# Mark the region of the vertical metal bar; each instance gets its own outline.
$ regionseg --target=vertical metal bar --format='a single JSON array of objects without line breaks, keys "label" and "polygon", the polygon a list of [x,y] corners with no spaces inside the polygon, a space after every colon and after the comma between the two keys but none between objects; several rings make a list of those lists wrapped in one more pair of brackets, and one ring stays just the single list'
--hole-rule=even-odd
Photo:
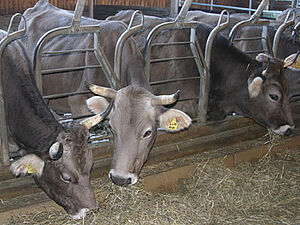
[{"label": "vertical metal bar", "polygon": [[81,16],[82,16],[85,5],[85,0],[77,0],[77,1],[74,14],[71,25],[73,31],[76,31],[80,25]]},{"label": "vertical metal bar", "polygon": [[251,14],[252,4],[252,0],[249,0],[249,11],[248,12],[250,16]]},{"label": "vertical metal bar", "polygon": [[89,9],[88,7],[89,16],[90,18],[94,18],[94,1],[93,0],[89,0]]},{"label": "vertical metal bar", "polygon": [[210,10],[213,11],[213,4],[214,4],[213,0],[211,0],[211,3]]},{"label": "vertical metal bar", "polygon": [[172,17],[176,17],[178,14],[179,0],[171,0],[170,7],[170,16]]},{"label": "vertical metal bar", "polygon": [[104,52],[101,47],[99,41],[99,34],[98,32],[94,34],[94,44],[95,54],[96,58],[102,67],[104,73],[108,81],[111,88],[117,89],[121,86],[120,85],[117,78],[113,71],[109,62],[104,53]]}]

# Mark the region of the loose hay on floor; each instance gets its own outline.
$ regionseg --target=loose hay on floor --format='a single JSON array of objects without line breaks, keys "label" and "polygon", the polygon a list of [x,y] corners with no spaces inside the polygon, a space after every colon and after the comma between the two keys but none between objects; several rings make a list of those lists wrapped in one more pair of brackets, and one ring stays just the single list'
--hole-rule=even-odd
[{"label": "loose hay on floor", "polygon": [[300,224],[300,148],[272,156],[268,155],[258,162],[254,163],[243,163],[234,168],[228,168],[224,167],[221,160],[204,161],[200,159],[194,175],[190,179],[182,180],[174,192],[164,192],[154,195],[143,190],[141,181],[138,185],[125,188],[118,187],[109,182],[107,177],[95,180],[93,184],[100,207],[98,211],[90,212],[84,219],[77,221],[70,219],[63,210],[51,209],[43,209],[39,212],[25,215],[17,215],[11,218],[7,224],[128,224]]}]

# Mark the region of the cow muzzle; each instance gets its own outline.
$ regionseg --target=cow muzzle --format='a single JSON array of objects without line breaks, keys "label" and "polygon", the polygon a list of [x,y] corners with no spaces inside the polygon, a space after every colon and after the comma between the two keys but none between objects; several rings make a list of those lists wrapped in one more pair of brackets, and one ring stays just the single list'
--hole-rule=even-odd
[{"label": "cow muzzle", "polygon": [[77,220],[82,218],[85,217],[86,213],[91,209],[85,208],[84,208],[80,210],[79,211],[77,214],[71,215],[70,216],[72,219]]},{"label": "cow muzzle", "polygon": [[109,179],[115,184],[121,186],[126,186],[134,184],[138,181],[138,179],[137,175],[130,173],[129,173],[122,175],[117,174],[113,168],[109,173]]},{"label": "cow muzzle", "polygon": [[286,125],[284,125],[282,126],[277,129],[272,129],[273,132],[280,135],[285,136],[287,136],[291,134],[293,129],[294,129],[294,126]]}]

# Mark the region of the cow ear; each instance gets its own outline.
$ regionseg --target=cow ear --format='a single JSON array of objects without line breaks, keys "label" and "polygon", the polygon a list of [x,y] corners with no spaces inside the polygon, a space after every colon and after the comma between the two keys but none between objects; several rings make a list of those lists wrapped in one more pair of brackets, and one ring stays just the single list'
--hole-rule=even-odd
[{"label": "cow ear", "polygon": [[256,98],[259,94],[261,92],[263,80],[261,77],[256,77],[251,81],[249,82],[248,87],[249,94],[250,98]]},{"label": "cow ear", "polygon": [[160,130],[164,130],[170,132],[176,132],[187,128],[191,125],[192,121],[190,117],[182,111],[174,109],[170,109],[166,111],[159,115],[159,120]]},{"label": "cow ear", "polygon": [[44,166],[44,162],[41,158],[34,154],[29,154],[24,156],[15,162],[10,166],[10,171],[17,177],[21,175],[21,176],[25,176],[27,174],[32,174],[38,177],[39,177],[42,175]]},{"label": "cow ear", "polygon": [[108,107],[109,103],[104,97],[98,96],[94,96],[86,100],[87,108],[88,106],[89,110],[95,114],[99,114],[105,111],[106,108]]}]

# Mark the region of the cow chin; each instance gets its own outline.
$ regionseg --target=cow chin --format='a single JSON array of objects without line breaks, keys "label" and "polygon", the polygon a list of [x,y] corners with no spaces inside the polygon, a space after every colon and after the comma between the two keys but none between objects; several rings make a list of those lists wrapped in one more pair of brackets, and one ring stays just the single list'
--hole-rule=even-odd
[{"label": "cow chin", "polygon": [[109,173],[109,179],[115,184],[121,186],[126,186],[136,184],[138,180],[138,176],[135,174],[127,172],[129,173],[125,173],[119,174],[113,169],[111,169]]},{"label": "cow chin", "polygon": [[291,134],[291,133],[294,128],[294,125],[293,127],[289,125],[284,125],[282,126],[277,129],[272,129],[273,132],[279,135],[287,136]]}]

